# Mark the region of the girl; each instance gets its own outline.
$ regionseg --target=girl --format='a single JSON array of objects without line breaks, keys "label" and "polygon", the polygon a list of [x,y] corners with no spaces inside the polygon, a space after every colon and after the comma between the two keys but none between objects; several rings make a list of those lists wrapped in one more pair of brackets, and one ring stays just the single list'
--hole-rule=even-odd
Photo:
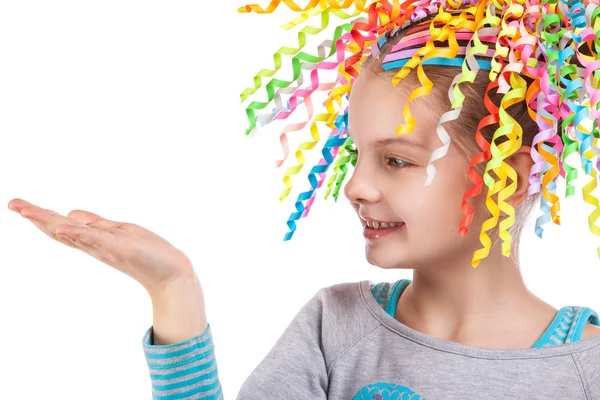
[{"label": "girl", "polygon": [[[316,120],[332,128],[320,163],[309,172],[310,190],[301,194],[289,219],[288,240],[296,229],[296,221],[307,214],[327,167],[336,161],[330,187],[336,196],[350,162],[355,170],[343,190],[364,229],[367,261],[382,268],[413,268],[413,280],[374,284],[369,281],[339,284],[321,289],[306,303],[272,349],[244,383],[237,399],[497,399],[600,398],[600,321],[594,309],[570,305],[557,310],[528,291],[521,276],[518,252],[520,233],[528,213],[538,201],[543,212],[535,227],[540,238],[546,221],[559,222],[556,183],[559,175],[567,179],[567,195],[577,172],[566,158],[574,151],[580,155],[583,170],[594,179],[584,189],[584,200],[598,206],[591,193],[597,178],[591,159],[596,152],[598,83],[596,30],[600,9],[592,2],[483,1],[470,3],[362,1],[311,1],[305,10],[289,0],[284,4],[304,14],[290,25],[297,25],[309,15],[333,13],[346,19],[365,12],[366,17],[338,27],[330,52],[338,61],[327,62],[324,41],[317,56],[297,55],[294,66],[312,71],[310,88],[292,87],[290,82],[274,79],[266,85],[269,99],[276,102],[275,112],[257,115],[268,104],[255,102],[246,109],[252,126],[289,116],[303,101],[312,118],[310,94],[324,86],[330,89],[325,112],[315,117],[311,129],[314,141],[300,145],[297,157],[320,141]],[[112,221],[85,211],[74,211],[65,217],[15,198],[8,204],[56,240],[80,249],[133,277],[150,292],[155,317],[143,340],[155,399],[222,399],[210,327],[206,320],[202,291],[189,260],[164,239],[136,225]],[[335,85],[319,85],[318,70],[340,66]],[[245,6],[241,11],[272,12],[279,2],[275,0],[266,11],[257,6]],[[291,175],[301,169],[297,165],[286,174],[286,196],[291,187]],[[250,96],[261,86],[245,91],[242,98]],[[353,14],[342,11],[356,2]],[[284,108],[281,95],[291,94]],[[281,137],[287,155],[287,137]]]}]

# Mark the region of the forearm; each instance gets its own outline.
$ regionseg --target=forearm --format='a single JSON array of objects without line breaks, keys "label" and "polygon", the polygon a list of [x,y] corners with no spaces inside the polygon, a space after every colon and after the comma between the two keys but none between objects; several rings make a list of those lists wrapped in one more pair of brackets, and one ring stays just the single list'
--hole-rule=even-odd
[{"label": "forearm", "polygon": [[153,345],[166,345],[179,343],[200,335],[207,330],[207,320],[205,308],[203,290],[197,277],[194,273],[192,278],[172,283],[168,288],[150,294],[153,308]]},{"label": "forearm", "polygon": [[153,306],[153,326],[146,331],[142,341],[152,383],[153,398],[166,400],[202,398],[208,400],[223,400],[223,394],[219,378],[211,330],[211,326],[207,323],[202,288],[194,273],[189,279],[183,279],[171,284],[167,290],[149,291]]}]

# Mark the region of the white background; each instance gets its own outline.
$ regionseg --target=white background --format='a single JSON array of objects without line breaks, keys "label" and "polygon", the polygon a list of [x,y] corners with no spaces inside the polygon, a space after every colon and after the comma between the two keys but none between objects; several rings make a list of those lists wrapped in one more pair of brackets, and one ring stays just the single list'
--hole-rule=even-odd
[{"label": "white background", "polygon": [[[150,381],[140,340],[153,321],[148,295],[135,281],[84,253],[55,242],[5,205],[16,196],[66,215],[72,209],[89,210],[111,219],[137,223],[167,238],[191,258],[204,286],[208,317],[214,336],[220,376],[226,398],[234,398],[243,382],[270,349],[302,305],[320,288],[341,282],[367,279],[376,282],[412,277],[411,271],[383,271],[365,262],[361,228],[346,200],[324,202],[321,195],[291,242],[282,241],[298,190],[306,190],[308,164],[294,180],[295,189],[284,204],[278,201],[284,169],[274,169],[274,161],[282,156],[277,135],[282,125],[267,126],[252,138],[243,135],[248,122],[238,96],[261,68],[273,68],[272,54],[282,45],[296,46],[296,32],[284,32],[279,26],[295,17],[287,8],[270,15],[238,14],[236,10],[244,2],[157,1],[31,1],[1,3],[0,12],[0,202],[1,277],[0,287],[1,398],[14,399],[50,398],[73,399],[150,399]],[[588,231],[587,216],[593,208],[582,201],[579,189],[576,196],[562,202],[563,227],[548,227],[543,240],[536,238],[530,224],[523,239],[522,271],[532,291],[558,308],[573,304],[600,309],[600,263],[595,252],[600,240]],[[305,130],[292,138],[292,146],[311,137]],[[277,77],[289,78],[289,69],[283,68]],[[255,99],[264,100],[264,87]]]}]

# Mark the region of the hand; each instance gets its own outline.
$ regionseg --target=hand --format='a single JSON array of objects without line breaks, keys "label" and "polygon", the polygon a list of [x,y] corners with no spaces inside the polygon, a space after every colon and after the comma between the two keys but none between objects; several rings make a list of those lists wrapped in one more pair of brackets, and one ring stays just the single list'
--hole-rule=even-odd
[{"label": "hand", "polygon": [[169,286],[177,286],[182,282],[196,282],[193,266],[187,257],[163,238],[144,228],[135,224],[108,220],[90,212],[79,210],[73,210],[65,217],[53,211],[41,208],[21,199],[13,199],[8,204],[9,209],[19,213],[29,220],[47,235],[59,242],[82,251],[135,279],[147,290],[151,297],[162,297]]},{"label": "hand", "polygon": [[140,283],[149,293],[153,306],[153,345],[165,345],[178,343],[199,335],[207,329],[207,323],[203,292],[192,265],[187,257],[163,238],[146,229],[134,224],[108,220],[90,212],[79,210],[73,210],[65,217],[53,211],[44,209],[20,199],[12,199],[8,205],[9,209],[20,213],[50,237],[66,245],[83,251],[95,258],[128,275]]}]

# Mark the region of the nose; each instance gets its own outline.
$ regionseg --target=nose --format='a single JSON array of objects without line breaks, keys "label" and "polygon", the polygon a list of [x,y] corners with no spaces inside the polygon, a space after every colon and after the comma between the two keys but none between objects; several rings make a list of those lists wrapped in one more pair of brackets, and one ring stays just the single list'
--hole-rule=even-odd
[{"label": "nose", "polygon": [[351,177],[344,187],[344,193],[350,202],[355,203],[376,203],[380,201],[382,197],[382,194],[380,190],[377,186],[374,172],[369,173],[368,169],[358,161],[353,172]]}]

